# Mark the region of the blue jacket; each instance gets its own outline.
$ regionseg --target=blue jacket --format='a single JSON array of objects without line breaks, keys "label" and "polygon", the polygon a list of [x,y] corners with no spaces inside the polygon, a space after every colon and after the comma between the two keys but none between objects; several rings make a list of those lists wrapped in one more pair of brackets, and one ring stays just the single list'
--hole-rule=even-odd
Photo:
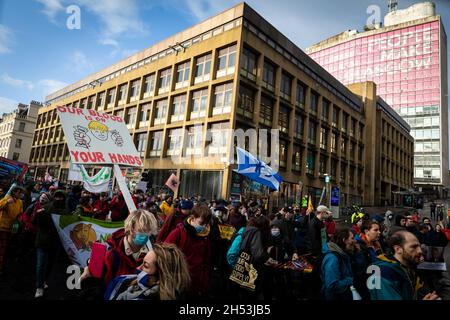
[{"label": "blue jacket", "polygon": [[245,227],[241,227],[237,233],[237,234],[228,250],[226,258],[229,265],[233,268],[235,265],[239,257],[241,247],[242,239],[244,233],[246,228]]},{"label": "blue jacket", "polygon": [[417,300],[417,292],[423,285],[418,276],[417,277],[413,271],[410,275],[405,267],[404,267],[397,261],[390,257],[384,255],[380,255],[374,265],[380,267],[380,287],[369,288],[371,300]]},{"label": "blue jacket", "polygon": [[350,288],[353,284],[353,275],[350,256],[343,251],[339,246],[332,242],[328,243],[328,250],[325,254],[322,263],[321,271],[322,289],[322,293],[326,301],[327,300],[352,300],[352,294]]}]

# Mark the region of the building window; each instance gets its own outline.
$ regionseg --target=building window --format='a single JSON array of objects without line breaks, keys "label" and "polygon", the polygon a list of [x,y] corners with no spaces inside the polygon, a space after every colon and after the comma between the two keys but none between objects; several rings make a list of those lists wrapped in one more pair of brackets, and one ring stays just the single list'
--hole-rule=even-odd
[{"label": "building window", "polygon": [[305,106],[306,94],[307,87],[304,85],[298,82],[297,81],[296,94],[296,105],[302,108],[306,107]]},{"label": "building window", "polygon": [[185,154],[188,155],[201,155],[202,145],[202,137],[203,133],[202,130],[202,126],[190,126],[188,130],[186,140],[186,150]]},{"label": "building window", "polygon": [[309,126],[309,131],[308,142],[311,144],[315,145],[316,143],[316,127],[317,127],[316,123],[310,121]]},{"label": "building window", "polygon": [[350,166],[349,169],[349,184],[350,186],[354,186],[354,177],[355,179],[354,172],[355,171],[354,167]]},{"label": "building window", "polygon": [[119,95],[118,100],[119,98],[119,104],[124,104],[126,100],[126,86],[128,85],[124,84],[119,87]]},{"label": "building window", "polygon": [[122,119],[124,119],[124,110],[122,109],[123,110],[119,110],[114,112],[115,116],[120,117]]},{"label": "building window", "polygon": [[327,163],[327,158],[325,156],[321,155],[319,161],[319,175],[322,176],[326,173]]},{"label": "building window", "polygon": [[155,83],[155,74],[153,74],[146,76],[144,79],[144,93],[143,98],[151,97],[154,95]]},{"label": "building window", "polygon": [[84,109],[85,107],[86,109],[87,102],[87,98],[85,98],[81,100],[81,103],[80,108]]},{"label": "building window", "polygon": [[325,99],[322,99],[322,120],[327,121],[328,121],[329,116],[330,102]]},{"label": "building window", "polygon": [[286,168],[287,164],[287,163],[288,143],[286,141],[282,140],[280,140],[280,146],[279,155],[280,163],[280,167]]},{"label": "building window", "polygon": [[349,134],[351,137],[355,137],[354,136],[356,132],[356,120],[352,118],[351,118],[350,123],[350,127]]},{"label": "building window", "polygon": [[287,100],[290,100],[291,96],[291,88],[292,80],[290,76],[284,73],[282,73],[281,81],[280,94],[281,97]]},{"label": "building window", "polygon": [[163,99],[165,100],[159,100],[156,104],[155,110],[154,125],[163,124],[165,123],[167,111],[167,99]]},{"label": "building window", "polygon": [[228,75],[233,74],[235,71],[236,46],[237,45],[234,45],[223,49],[219,51],[218,60],[218,68],[216,76],[217,78]]},{"label": "building window", "polygon": [[308,151],[307,155],[306,168],[306,173],[312,175],[314,175],[315,167],[315,153],[312,151]]},{"label": "building window", "polygon": [[173,129],[169,130],[168,142],[168,146],[167,155],[171,156],[172,155],[178,155],[181,153],[180,152],[183,130],[180,128],[177,129]]},{"label": "building window", "polygon": [[26,124],[25,122],[20,122],[19,124],[19,128],[18,131],[21,132],[25,132],[25,128]]},{"label": "building window", "polygon": [[87,109],[92,109],[94,105],[95,96],[91,96],[90,98],[89,96],[87,107]]},{"label": "building window", "polygon": [[231,112],[231,108],[232,90],[233,83],[229,83],[227,84],[226,84],[215,87],[215,95],[214,104],[213,108],[212,115],[216,115],[229,113]]},{"label": "building window", "polygon": [[151,145],[150,156],[153,157],[160,156],[161,154],[163,138],[163,131],[156,131],[151,133]]},{"label": "building window", "polygon": [[292,164],[292,170],[294,171],[301,172],[301,150],[300,146],[294,145]]},{"label": "building window", "polygon": [[180,64],[177,66],[176,79],[175,89],[179,89],[185,87],[187,87],[189,84],[190,63],[188,60],[187,62]]},{"label": "building window", "polygon": [[315,92],[311,92],[310,99],[310,112],[315,115],[317,115],[318,107],[318,102],[319,96]]},{"label": "building window", "polygon": [[97,110],[104,110],[105,96],[106,93],[104,92],[102,92],[97,95]]},{"label": "building window", "polygon": [[320,148],[325,149],[327,148],[328,136],[328,132],[325,128],[321,128],[320,131]]},{"label": "building window", "polygon": [[336,133],[332,132],[331,135],[331,152],[333,153],[337,153],[338,139],[338,135],[337,137]]},{"label": "building window", "polygon": [[339,122],[339,109],[337,107],[333,107],[332,124],[333,127],[337,127]]},{"label": "building window", "polygon": [[140,155],[140,157],[145,157],[145,153],[147,138],[147,133],[139,133],[141,134],[137,134],[135,140],[135,145],[137,150]]},{"label": "building window", "polygon": [[336,178],[337,174],[337,169],[338,161],[334,159],[332,159],[331,162],[331,176],[334,180]]},{"label": "building window", "polygon": [[160,74],[159,85],[158,94],[162,94],[170,91],[171,71],[172,71],[171,68],[170,68],[163,70]]},{"label": "building window", "polygon": [[138,79],[133,81],[132,81],[130,85],[130,101],[134,101],[139,99],[140,84],[140,80]]},{"label": "building window", "polygon": [[142,105],[140,110],[139,117],[140,124],[139,127],[146,126],[150,125],[149,124],[148,122],[150,119],[150,113],[151,109],[150,104],[144,104],[146,105]]},{"label": "building window", "polygon": [[304,121],[303,116],[302,116],[299,114],[295,114],[295,129],[294,133],[295,137],[299,139],[303,139]]},{"label": "building window", "polygon": [[14,161],[18,161],[20,156],[20,154],[15,152],[13,154],[13,159]]},{"label": "building window", "polygon": [[347,144],[347,140],[343,137],[341,137],[341,147],[340,145],[341,151],[341,155],[342,157],[346,157],[347,149],[346,151]]},{"label": "building window", "polygon": [[280,106],[279,117],[279,130],[282,132],[287,134],[289,130],[289,109],[285,106]]},{"label": "building window", "polygon": [[354,160],[355,144],[354,142],[350,142],[349,145],[349,156],[351,160]]},{"label": "building window", "polygon": [[210,156],[219,155],[226,161],[227,150],[228,140],[228,136],[229,122],[222,122],[220,123],[216,123],[212,124],[210,128],[211,136],[211,142],[207,148],[207,154]]},{"label": "building window", "polygon": [[254,106],[254,100],[255,92],[251,89],[248,88],[244,86],[240,86],[239,91],[239,100],[237,108],[237,113],[247,118],[251,119],[253,118]]},{"label": "building window", "polygon": [[22,141],[22,139],[17,139],[15,144],[15,148],[21,148],[22,144],[23,139]]},{"label": "building window", "polygon": [[134,128],[136,121],[137,112],[137,108],[135,107],[131,108],[129,108],[126,113],[125,123],[126,123],[128,128]]},{"label": "building window", "polygon": [[342,126],[341,130],[344,132],[348,132],[347,131],[348,115],[345,113],[343,113],[342,120]]},{"label": "building window", "polygon": [[211,61],[211,54],[208,54],[197,58],[196,70],[196,74],[194,82],[194,84],[200,83],[205,81],[209,81],[210,77]]},{"label": "building window", "polygon": [[362,140],[363,138],[364,129],[364,125],[363,124],[359,124],[358,139]]},{"label": "building window", "polygon": [[263,80],[263,86],[271,91],[274,91],[275,81],[275,66],[271,63],[267,61],[264,61],[262,80]]},{"label": "building window", "polygon": [[109,90],[108,89],[107,100],[107,107],[113,104],[114,104],[115,100],[115,96],[116,90],[117,89],[113,88]]},{"label": "building window", "polygon": [[342,162],[341,163],[340,178],[342,182],[344,182],[346,177],[346,164]]},{"label": "building window", "polygon": [[272,127],[273,109],[273,102],[271,99],[264,96],[261,96],[260,115],[260,123],[261,123],[267,126]]},{"label": "building window", "polygon": [[186,95],[182,95],[174,97],[173,102],[171,120],[171,122],[182,121],[184,120],[186,107]]},{"label": "building window", "polygon": [[256,81],[256,73],[257,55],[253,52],[249,50],[245,47],[243,50],[241,66],[242,70],[241,69],[241,74],[247,78],[253,81]]},{"label": "building window", "polygon": [[205,89],[203,90],[195,91],[192,96],[192,109],[190,117],[191,121],[193,119],[204,117],[205,117],[208,98],[208,91],[209,90]]}]

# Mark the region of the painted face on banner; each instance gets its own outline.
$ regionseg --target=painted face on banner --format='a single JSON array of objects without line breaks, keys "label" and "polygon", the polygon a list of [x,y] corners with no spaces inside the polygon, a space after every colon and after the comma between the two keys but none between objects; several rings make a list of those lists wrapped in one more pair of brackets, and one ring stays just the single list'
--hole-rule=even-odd
[{"label": "painted face on banner", "polygon": [[108,138],[108,132],[104,132],[99,130],[93,130],[91,131],[94,136],[95,137],[100,140],[102,141],[106,141]]}]

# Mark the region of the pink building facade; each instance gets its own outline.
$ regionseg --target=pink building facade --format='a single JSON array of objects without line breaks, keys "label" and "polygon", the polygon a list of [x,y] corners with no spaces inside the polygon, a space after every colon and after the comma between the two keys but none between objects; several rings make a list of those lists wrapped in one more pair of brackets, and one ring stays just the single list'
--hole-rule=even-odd
[{"label": "pink building facade", "polygon": [[415,161],[414,180],[419,189],[433,190],[443,195],[448,187],[448,145],[447,60],[446,35],[439,15],[402,24],[369,31],[363,33],[347,32],[324,41],[308,49],[307,52],[311,57],[344,84],[368,81],[376,82],[378,94],[402,116],[412,128],[411,134],[415,139]]}]

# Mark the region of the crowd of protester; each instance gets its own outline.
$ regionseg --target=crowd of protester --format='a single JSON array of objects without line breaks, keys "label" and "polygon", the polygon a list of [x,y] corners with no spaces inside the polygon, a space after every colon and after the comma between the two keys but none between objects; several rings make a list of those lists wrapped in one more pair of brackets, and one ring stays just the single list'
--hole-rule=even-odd
[{"label": "crowd of protester", "polygon": [[[200,195],[189,197],[179,196],[175,198],[170,193],[154,195],[135,189],[131,196],[138,210],[130,212],[121,192],[93,194],[76,185],[65,187],[30,181],[22,187],[14,185],[2,188],[0,197],[0,276],[9,276],[3,270],[10,241],[17,241],[18,255],[35,255],[36,298],[43,298],[56,256],[65,254],[51,215],[73,215],[107,221],[124,221],[124,227],[113,233],[107,241],[108,249],[104,257],[100,276],[93,276],[93,261],[85,268],[81,278],[80,299],[137,300],[143,299],[158,300],[188,299],[193,300],[220,299],[304,299],[351,300],[356,298],[366,300],[410,300],[417,299],[434,300],[439,298],[432,286],[423,285],[422,280],[428,278],[416,267],[422,262],[425,247],[446,247],[448,242],[442,220],[434,228],[429,218],[423,218],[415,211],[407,215],[394,214],[390,212],[372,216],[359,212],[353,216],[351,225],[336,223],[330,210],[322,204],[314,210],[308,209],[302,204],[290,207],[280,207],[268,212],[263,203],[254,200],[228,201],[221,199],[206,200]],[[251,256],[252,290],[231,280],[230,276],[244,251]],[[371,273],[366,272],[371,265],[379,267],[381,278],[378,286],[367,286]],[[299,269],[283,267],[298,261],[307,261],[312,268]]]}]

